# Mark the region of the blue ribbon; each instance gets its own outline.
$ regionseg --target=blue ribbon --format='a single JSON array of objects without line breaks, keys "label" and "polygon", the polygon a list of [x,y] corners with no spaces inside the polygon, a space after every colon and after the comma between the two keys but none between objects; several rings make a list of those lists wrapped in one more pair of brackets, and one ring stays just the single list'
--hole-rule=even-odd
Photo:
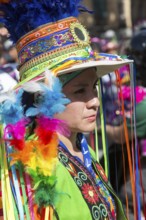
[{"label": "blue ribbon", "polygon": [[81,149],[83,156],[84,160],[84,164],[85,166],[93,177],[95,178],[95,173],[92,167],[92,161],[91,156],[89,150],[87,141],[84,135],[80,133],[78,135],[78,139],[77,143]]},{"label": "blue ribbon", "polygon": [[[92,161],[89,150],[88,145],[88,144],[84,135],[80,133],[77,136],[77,145],[81,150],[83,155],[84,161],[85,162],[82,162],[80,158],[76,157],[79,161],[83,163],[84,163],[84,165],[90,173],[95,179],[95,176],[96,178],[95,173],[92,167]],[[68,148],[60,141],[60,145],[69,152]]]},{"label": "blue ribbon", "polygon": [[[14,186],[13,188],[12,186],[12,192],[14,193],[14,197],[19,211],[20,219],[23,220],[24,220],[24,213],[23,206],[22,202],[21,195],[19,187],[19,184],[16,172],[15,165],[12,165],[11,167],[12,175]],[[12,153],[12,147],[9,146],[8,148],[8,152],[9,154]]]}]

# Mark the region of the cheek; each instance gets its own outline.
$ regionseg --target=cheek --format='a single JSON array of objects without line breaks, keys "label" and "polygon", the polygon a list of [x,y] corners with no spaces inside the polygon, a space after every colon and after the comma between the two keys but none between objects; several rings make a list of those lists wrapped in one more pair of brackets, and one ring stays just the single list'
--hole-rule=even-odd
[{"label": "cheek", "polygon": [[65,120],[69,126],[72,124],[73,124],[80,120],[82,117],[83,110],[84,108],[80,103],[76,102],[71,102],[73,103],[68,104],[66,107],[65,111],[59,114],[56,114],[55,117],[56,118],[63,120]]},{"label": "cheek", "polygon": [[64,115],[64,120],[65,118],[68,122],[72,122],[77,119],[80,114],[81,109],[78,104],[79,103],[72,102],[74,103],[71,103],[68,105],[63,113]]}]

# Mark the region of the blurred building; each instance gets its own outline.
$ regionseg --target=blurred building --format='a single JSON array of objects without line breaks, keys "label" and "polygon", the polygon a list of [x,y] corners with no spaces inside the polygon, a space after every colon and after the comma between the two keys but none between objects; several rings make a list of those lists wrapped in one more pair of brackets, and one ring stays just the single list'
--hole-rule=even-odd
[{"label": "blurred building", "polygon": [[133,0],[92,0],[94,9],[96,11],[95,15],[96,25],[100,27],[101,31],[103,31],[107,29],[113,29],[115,30],[121,28],[126,28],[126,27],[130,28],[132,27],[131,12],[131,1]]},{"label": "blurred building", "polygon": [[[82,14],[81,12],[81,16],[80,14],[79,19],[83,25],[84,25],[89,29],[87,30],[93,29],[94,26],[95,28],[96,23],[94,13],[92,13],[93,11],[93,2],[92,0],[88,1],[90,0],[83,0],[83,3],[90,12],[91,10],[91,13],[86,12]],[[96,14],[96,11],[95,12]]]},{"label": "blurred building", "polygon": [[141,23],[145,21],[146,23],[146,0],[131,0],[131,4],[132,12],[131,17],[132,15],[132,20],[133,26],[139,24],[137,23]]},{"label": "blurred building", "polygon": [[84,13],[81,17],[82,22],[90,29],[94,32],[101,32],[106,30],[109,29],[119,30],[121,28],[132,28],[137,22],[145,20],[146,22],[146,0],[89,0],[82,0],[89,9],[94,11],[94,13],[92,14],[88,14],[88,12],[86,16]]}]

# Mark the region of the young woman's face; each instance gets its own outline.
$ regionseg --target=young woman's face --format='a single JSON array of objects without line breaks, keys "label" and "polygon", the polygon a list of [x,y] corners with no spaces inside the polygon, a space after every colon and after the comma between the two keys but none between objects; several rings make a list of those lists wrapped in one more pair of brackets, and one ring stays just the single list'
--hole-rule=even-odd
[{"label": "young woman's face", "polygon": [[95,127],[96,122],[96,118],[99,105],[99,101],[97,95],[97,91],[96,87],[98,79],[94,68],[90,68],[85,70],[80,74],[64,86],[63,91],[67,98],[69,98],[71,102],[67,105],[65,111],[62,113],[56,115],[55,117],[59,119],[65,120],[71,131],[72,132],[88,132],[92,131]]}]

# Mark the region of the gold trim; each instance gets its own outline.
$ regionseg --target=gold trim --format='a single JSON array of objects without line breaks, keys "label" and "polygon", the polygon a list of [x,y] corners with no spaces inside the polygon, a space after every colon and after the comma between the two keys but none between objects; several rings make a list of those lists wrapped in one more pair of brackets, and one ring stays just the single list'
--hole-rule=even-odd
[{"label": "gold trim", "polygon": [[[74,22],[70,24],[70,30],[72,34],[75,41],[76,42],[81,45],[84,46],[86,46],[90,44],[90,39],[88,31],[86,29],[81,23],[77,22]],[[79,38],[79,35],[77,35],[76,30],[77,28],[81,33],[83,35],[84,39]]]}]

